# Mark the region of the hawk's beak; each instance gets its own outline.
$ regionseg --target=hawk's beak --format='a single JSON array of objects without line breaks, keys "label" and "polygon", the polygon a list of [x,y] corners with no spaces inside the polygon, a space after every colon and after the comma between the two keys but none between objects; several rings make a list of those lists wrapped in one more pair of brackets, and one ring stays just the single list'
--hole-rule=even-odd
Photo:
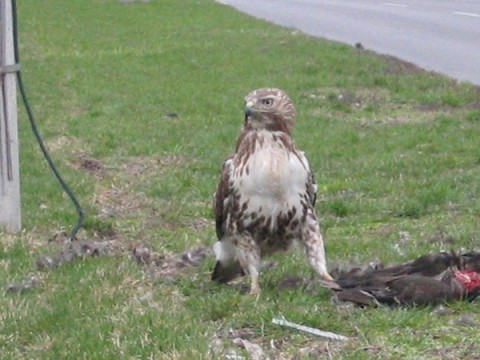
[{"label": "hawk's beak", "polygon": [[254,103],[250,101],[246,103],[245,106],[244,110],[245,118],[248,118],[253,112],[252,108],[254,104],[252,104]]}]

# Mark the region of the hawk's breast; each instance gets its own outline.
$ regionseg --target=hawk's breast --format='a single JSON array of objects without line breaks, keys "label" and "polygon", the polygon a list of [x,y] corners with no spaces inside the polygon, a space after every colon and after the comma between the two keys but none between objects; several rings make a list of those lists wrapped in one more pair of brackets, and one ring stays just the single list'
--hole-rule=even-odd
[{"label": "hawk's breast", "polygon": [[250,144],[251,153],[241,159],[241,163],[236,166],[232,177],[234,188],[239,190],[241,206],[246,203],[246,214],[254,212],[258,214],[274,218],[281,213],[287,211],[293,207],[301,209],[302,195],[306,193],[309,176],[308,165],[302,154],[298,153],[289,139],[283,138],[274,132],[264,131],[256,131],[256,139],[245,139],[245,141],[254,141],[254,146]]}]

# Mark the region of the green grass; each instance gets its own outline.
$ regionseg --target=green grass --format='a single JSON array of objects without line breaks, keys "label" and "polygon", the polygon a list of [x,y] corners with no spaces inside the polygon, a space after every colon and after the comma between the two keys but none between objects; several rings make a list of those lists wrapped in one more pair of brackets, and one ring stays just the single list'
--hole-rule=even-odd
[{"label": "green grass", "polygon": [[[118,246],[113,256],[78,259],[51,271],[37,272],[34,261],[39,255],[59,251],[61,245],[47,240],[74,224],[77,215],[40,155],[23,110],[20,115],[23,233],[16,235],[0,232],[0,278],[2,287],[34,273],[42,279],[40,287],[20,294],[0,292],[0,359],[108,359],[131,358],[179,359],[224,358],[209,347],[215,337],[222,339],[224,347],[244,351],[233,345],[229,329],[251,331],[250,341],[259,343],[272,358],[397,359],[468,359],[479,352],[479,329],[455,323],[464,312],[480,320],[478,304],[452,303],[452,315],[436,316],[430,308],[406,309],[367,309],[339,307],[331,302],[329,292],[322,289],[276,290],[277,283],[287,274],[314,276],[299,250],[273,257],[279,264],[261,275],[264,292],[257,300],[235,286],[217,286],[208,280],[214,260],[210,257],[195,269],[186,269],[170,280],[134,263],[129,250],[137,244],[149,244],[157,253],[171,255],[200,244],[211,245],[215,238],[211,202],[222,161],[233,149],[242,120],[243,97],[253,89],[272,85],[286,89],[296,103],[299,116],[294,139],[309,156],[319,187],[318,205],[329,261],[367,261],[377,258],[387,262],[399,262],[439,249],[472,249],[478,245],[480,174],[480,91],[476,87],[421,70],[409,64],[344,45],[310,37],[257,20],[209,0],[159,1],[124,3],[115,0],[45,1],[25,0],[18,3],[23,76],[44,138],[59,168],[87,211],[87,223],[78,236],[83,240],[101,240],[109,232]],[[330,343],[327,349],[323,340],[271,324],[272,317],[281,315],[292,321],[344,334],[352,339],[345,343]],[[81,166],[84,159],[99,161],[102,170],[89,171]]]}]

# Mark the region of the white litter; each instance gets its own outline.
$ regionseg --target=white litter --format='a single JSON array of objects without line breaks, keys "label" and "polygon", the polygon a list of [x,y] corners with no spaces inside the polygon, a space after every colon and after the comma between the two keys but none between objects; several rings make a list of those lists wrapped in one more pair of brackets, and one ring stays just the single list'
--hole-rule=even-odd
[{"label": "white litter", "polygon": [[315,335],[326,338],[334,340],[344,341],[349,339],[348,337],[338,334],[331,332],[321,330],[307,326],[302,325],[291,322],[287,320],[283,317],[279,318],[273,318],[272,323],[283,326],[292,328]]}]

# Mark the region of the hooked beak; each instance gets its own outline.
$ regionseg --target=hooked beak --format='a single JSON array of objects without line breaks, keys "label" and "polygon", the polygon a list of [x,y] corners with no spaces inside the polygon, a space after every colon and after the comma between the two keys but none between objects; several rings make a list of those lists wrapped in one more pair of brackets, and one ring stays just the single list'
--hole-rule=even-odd
[{"label": "hooked beak", "polygon": [[253,104],[254,103],[250,101],[245,104],[244,113],[245,115],[245,119],[246,121],[248,117],[252,115],[253,111],[252,108]]}]

